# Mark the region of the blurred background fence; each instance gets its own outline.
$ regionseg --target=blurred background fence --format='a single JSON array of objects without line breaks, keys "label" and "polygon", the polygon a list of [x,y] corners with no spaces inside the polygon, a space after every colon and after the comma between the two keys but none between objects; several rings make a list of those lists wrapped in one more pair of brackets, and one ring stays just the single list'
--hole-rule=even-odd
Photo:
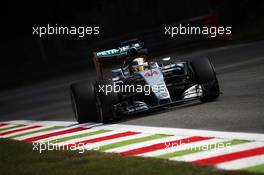
[{"label": "blurred background fence", "polygon": [[[92,69],[91,55],[92,51],[97,51],[107,49],[118,46],[121,41],[133,38],[138,38],[144,42],[149,49],[150,55],[155,56],[173,51],[220,45],[227,43],[259,40],[264,38],[264,1],[258,0],[205,0],[201,1],[191,0],[180,1],[162,0],[136,0],[132,1],[112,0],[93,0],[82,2],[69,3],[59,0],[50,4],[43,1],[42,5],[25,2],[10,3],[6,7],[3,16],[4,32],[0,43],[1,55],[0,73],[1,83],[0,89],[5,89],[34,82],[46,80],[57,76],[69,74],[88,69]],[[197,26],[232,26],[232,33],[231,37],[219,37],[215,39],[209,38],[205,36],[191,35],[183,35],[172,37],[164,35],[164,26],[176,26],[181,23]],[[45,36],[41,38],[32,35],[32,26],[45,26],[48,24],[56,24],[64,26],[100,26],[100,36],[89,36],[82,38],[75,36]]]}]

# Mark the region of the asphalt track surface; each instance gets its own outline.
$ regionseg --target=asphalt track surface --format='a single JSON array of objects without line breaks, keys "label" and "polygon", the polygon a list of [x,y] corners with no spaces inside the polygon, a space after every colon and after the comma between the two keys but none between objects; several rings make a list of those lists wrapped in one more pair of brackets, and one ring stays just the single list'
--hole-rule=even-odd
[{"label": "asphalt track surface", "polygon": [[[166,110],[150,114],[146,116],[132,117],[124,119],[119,123],[135,125],[158,126],[182,128],[230,131],[249,132],[264,133],[264,92],[263,88],[264,84],[264,41],[252,43],[229,46],[213,49],[198,51],[186,54],[169,54],[170,56],[178,58],[184,58],[205,55],[211,57],[216,70],[219,81],[222,94],[218,100],[208,103],[192,102],[191,104],[174,107]],[[69,91],[69,86],[72,82],[93,77],[94,73],[86,71],[82,73],[55,79],[34,85],[17,89],[0,92],[0,121],[19,120],[34,120],[75,121],[70,102]]]}]

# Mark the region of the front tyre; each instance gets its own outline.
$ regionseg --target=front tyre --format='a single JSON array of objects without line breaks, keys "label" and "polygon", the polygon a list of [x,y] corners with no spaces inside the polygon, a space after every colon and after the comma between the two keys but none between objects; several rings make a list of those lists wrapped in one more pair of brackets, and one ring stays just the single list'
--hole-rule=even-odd
[{"label": "front tyre", "polygon": [[192,59],[190,63],[195,74],[195,78],[196,82],[202,86],[203,94],[203,96],[199,99],[203,102],[205,102],[213,100],[218,98],[220,94],[220,90],[218,82],[214,68],[211,61],[206,57],[202,57],[198,58]]},{"label": "front tyre", "polygon": [[[115,121],[118,121],[122,118],[116,114],[114,105],[115,105],[119,103],[119,100],[118,93],[114,92],[113,87],[114,89],[114,82],[110,80],[104,80],[96,83],[96,93],[97,97],[100,102],[99,103],[100,108],[99,111],[100,111],[99,114],[100,114],[99,118],[102,123],[107,123]],[[110,90],[106,92],[106,90]]]},{"label": "front tyre", "polygon": [[79,124],[80,123],[93,122],[97,122],[99,121],[99,117],[97,108],[97,104],[96,97],[94,91],[94,83],[90,81],[81,81],[83,82],[78,82],[71,85],[70,88],[71,101],[73,110],[75,117]]}]

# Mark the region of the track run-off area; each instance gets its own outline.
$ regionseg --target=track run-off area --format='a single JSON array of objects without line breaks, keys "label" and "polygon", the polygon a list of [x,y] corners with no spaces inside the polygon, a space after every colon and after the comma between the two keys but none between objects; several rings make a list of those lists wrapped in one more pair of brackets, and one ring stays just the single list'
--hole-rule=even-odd
[{"label": "track run-off area", "polygon": [[171,128],[139,126],[132,125],[114,124],[105,125],[98,123],[94,123],[78,124],[74,122],[38,121],[30,121],[16,120],[18,121],[0,122],[0,138],[7,138],[17,140],[23,142],[33,142],[32,149],[40,152],[47,151],[52,144],[52,149],[65,148],[77,149],[81,153],[87,150],[94,150],[111,153],[117,153],[126,156],[134,156],[153,157],[163,159],[168,159],[174,161],[182,161],[191,162],[195,164],[203,165],[214,166],[220,169],[229,170],[247,170],[253,172],[264,172],[264,134],[232,132],[197,130]]}]

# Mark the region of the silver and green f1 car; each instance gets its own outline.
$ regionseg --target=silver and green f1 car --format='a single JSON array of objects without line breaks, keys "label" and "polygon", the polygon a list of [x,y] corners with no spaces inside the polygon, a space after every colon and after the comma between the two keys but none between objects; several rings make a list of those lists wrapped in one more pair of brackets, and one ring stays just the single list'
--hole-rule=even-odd
[{"label": "silver and green f1 car", "polygon": [[[70,88],[71,99],[72,105],[76,118],[79,123],[92,122],[101,122],[106,123],[120,120],[124,116],[136,114],[144,112],[148,112],[170,106],[178,105],[193,100],[198,100],[205,102],[217,99],[220,93],[218,81],[211,61],[206,57],[202,57],[190,59],[183,61],[176,61],[171,57],[157,59],[156,61],[147,61],[152,59],[147,59],[147,50],[142,42],[135,40],[130,40],[122,43],[119,48],[95,53],[93,60],[95,65],[97,76],[97,81],[83,81],[72,84]],[[122,66],[113,70],[110,77],[104,78],[100,62],[107,59],[114,59],[123,62]]]}]

